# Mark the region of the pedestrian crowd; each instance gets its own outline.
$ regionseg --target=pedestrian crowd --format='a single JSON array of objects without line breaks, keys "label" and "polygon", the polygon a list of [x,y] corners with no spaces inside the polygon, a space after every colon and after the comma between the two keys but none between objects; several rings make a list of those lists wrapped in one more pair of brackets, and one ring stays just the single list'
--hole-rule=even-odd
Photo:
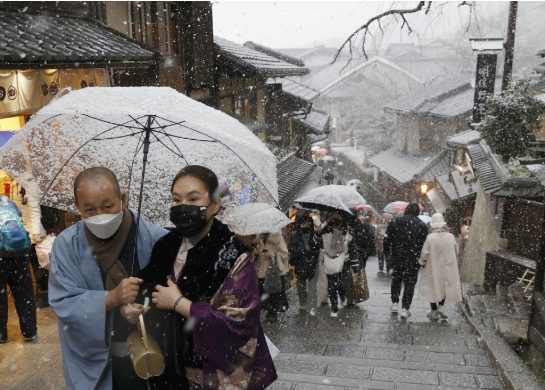
[{"label": "pedestrian crowd", "polygon": [[[430,303],[429,319],[447,319],[442,309],[446,301],[461,301],[457,259],[458,247],[441,214],[434,214],[429,227],[419,219],[420,206],[410,202],[402,216],[384,215],[376,228],[362,211],[291,209],[291,224],[282,230],[257,234],[238,235],[215,217],[221,211],[226,190],[220,188],[215,172],[193,164],[174,175],[171,188],[170,220],[175,227],[169,231],[137,217],[127,206],[127,196],[121,189],[115,173],[103,167],[84,169],[74,180],[74,200],[83,220],[62,231],[54,240],[48,271],[38,263],[35,248],[46,236],[44,225],[50,225],[36,201],[21,186],[13,185],[15,194],[0,201],[0,214],[17,213],[9,231],[0,230],[4,248],[0,265],[0,342],[7,342],[7,285],[13,295],[23,336],[29,341],[36,339],[36,295],[42,308],[49,303],[58,317],[66,383],[69,389],[259,389],[265,388],[277,379],[272,352],[274,347],[266,337],[261,326],[261,311],[266,312],[265,321],[278,322],[289,306],[286,291],[295,283],[301,315],[315,316],[321,306],[330,306],[330,317],[337,318],[341,309],[355,309],[370,297],[365,269],[369,257],[379,255],[379,277],[393,269],[391,288],[392,312],[408,318],[420,268],[424,268],[419,288],[418,300]],[[24,233],[22,250],[10,249],[17,240],[17,228]],[[30,263],[39,289],[35,293],[29,265]]]}]

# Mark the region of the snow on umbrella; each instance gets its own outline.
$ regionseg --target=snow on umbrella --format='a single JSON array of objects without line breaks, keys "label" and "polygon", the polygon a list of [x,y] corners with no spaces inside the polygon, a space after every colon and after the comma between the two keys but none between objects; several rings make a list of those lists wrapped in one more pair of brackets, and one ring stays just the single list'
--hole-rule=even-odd
[{"label": "snow on umbrella", "polygon": [[[169,226],[170,186],[174,176],[182,167],[193,164],[205,166],[216,173],[220,182],[229,185],[232,201],[224,215],[238,205],[250,202],[278,203],[275,157],[254,134],[234,118],[189,98],[170,88],[158,87],[107,88],[87,88],[71,92],[40,110],[0,151],[0,166],[45,205],[73,212],[77,211],[73,204],[73,184],[76,174],[86,168],[97,166],[107,167],[117,174],[123,191],[128,193],[130,205],[142,204],[142,217],[163,226]],[[141,185],[144,190],[140,196]]]},{"label": "snow on umbrella", "polygon": [[316,142],[312,145],[315,146],[324,146],[327,144],[323,141],[318,141],[320,142]]},{"label": "snow on umbrella", "polygon": [[335,158],[331,156],[324,156],[322,159],[322,161],[335,161]]},{"label": "snow on umbrella", "polygon": [[325,154],[327,153],[327,149],[325,149],[321,148],[323,149],[319,149],[315,152],[318,154]]},{"label": "snow on umbrella", "polygon": [[320,149],[320,146],[313,146],[311,149],[312,152],[314,152]]},{"label": "snow on umbrella", "polygon": [[257,234],[272,233],[280,230],[291,223],[290,219],[279,210],[268,204],[258,203],[252,203],[238,207],[223,220],[234,233],[241,235],[250,235]]},{"label": "snow on umbrella", "polygon": [[[383,210],[384,212],[394,214],[398,212],[404,212],[409,203],[409,202],[398,201],[388,204]],[[420,203],[419,205],[421,213],[424,209],[423,207]]]},{"label": "snow on umbrella", "polygon": [[314,209],[324,211],[338,210],[347,212],[352,214],[353,213],[349,210],[367,204],[364,198],[352,188],[342,185],[329,185],[312,189],[306,194],[295,200],[294,202],[308,209]]},{"label": "snow on umbrella", "polygon": [[365,206],[360,206],[356,207],[356,210],[359,211],[372,211],[372,207],[369,205],[363,205]]},{"label": "snow on umbrella", "polygon": [[424,222],[427,223],[431,223],[432,219],[430,216],[423,215],[419,215],[418,218]]}]

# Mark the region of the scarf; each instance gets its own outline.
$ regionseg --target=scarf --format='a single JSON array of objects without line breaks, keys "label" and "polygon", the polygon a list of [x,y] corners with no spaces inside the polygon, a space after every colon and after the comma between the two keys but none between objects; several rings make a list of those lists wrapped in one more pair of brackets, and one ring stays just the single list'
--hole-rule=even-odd
[{"label": "scarf", "polygon": [[103,240],[93,235],[84,223],[85,234],[92,252],[97,262],[106,276],[106,280],[105,287],[106,291],[110,291],[116,288],[119,283],[125,278],[129,277],[129,274],[119,259],[121,255],[131,228],[132,222],[132,216],[128,209],[124,208],[123,219],[119,228],[112,237]]},{"label": "scarf", "polygon": [[335,258],[345,251],[345,243],[343,231],[340,229],[335,228],[332,233],[332,237],[328,248],[324,248],[325,253],[331,258]]}]

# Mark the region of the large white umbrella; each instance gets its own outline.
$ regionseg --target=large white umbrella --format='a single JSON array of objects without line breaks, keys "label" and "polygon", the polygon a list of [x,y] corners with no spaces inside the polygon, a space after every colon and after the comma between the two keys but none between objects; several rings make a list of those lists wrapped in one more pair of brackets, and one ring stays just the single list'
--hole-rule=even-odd
[{"label": "large white umbrella", "polygon": [[335,158],[332,156],[324,156],[323,158],[322,156],[322,161],[331,162],[331,161],[335,161]]},{"label": "large white umbrella", "polygon": [[300,205],[304,208],[325,211],[338,210],[352,213],[350,209],[354,209],[359,206],[363,206],[367,203],[364,198],[352,188],[342,185],[328,185],[326,186],[318,187],[311,190],[309,192],[295,200],[294,202]]},{"label": "large white umbrella", "polygon": [[268,204],[258,203],[253,203],[240,206],[235,209],[226,217],[224,221],[234,233],[241,235],[248,235],[269,233],[273,233],[280,230],[290,223],[290,219],[279,210]]},{"label": "large white umbrella", "polygon": [[[227,183],[233,198],[225,216],[238,205],[253,202],[277,204],[276,159],[259,138],[234,118],[187,97],[170,88],[158,87],[114,87],[109,88],[87,88],[71,92],[44,107],[0,150],[0,166],[45,205],[63,210],[76,211],[73,204],[73,184],[76,174],[87,167],[102,166],[109,168],[117,174],[123,191],[129,191],[129,204],[134,209],[142,200],[142,217],[164,226],[169,225],[170,187],[175,174],[186,165],[202,165],[214,171],[222,184]],[[147,165],[142,161],[147,151]],[[140,185],[143,184],[143,192],[140,198]]]}]

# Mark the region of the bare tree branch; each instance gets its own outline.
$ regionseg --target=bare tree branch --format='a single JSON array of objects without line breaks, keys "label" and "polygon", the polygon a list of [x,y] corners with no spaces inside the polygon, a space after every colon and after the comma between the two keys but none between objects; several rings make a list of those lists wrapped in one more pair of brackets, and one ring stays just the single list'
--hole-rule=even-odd
[{"label": "bare tree branch", "polygon": [[[342,51],[346,47],[347,43],[351,49],[352,44],[352,40],[362,31],[364,31],[363,35],[364,41],[366,36],[369,31],[369,28],[372,23],[377,21],[385,17],[398,15],[402,17],[403,21],[403,25],[407,25],[409,32],[413,32],[412,31],[404,16],[406,14],[416,13],[422,10],[425,4],[425,1],[420,1],[416,7],[412,9],[390,10],[385,12],[370,19],[365,24],[361,26],[355,31],[351,34],[337,51],[332,63],[336,61]],[[363,53],[366,59],[368,58],[364,48],[363,49]]]}]

